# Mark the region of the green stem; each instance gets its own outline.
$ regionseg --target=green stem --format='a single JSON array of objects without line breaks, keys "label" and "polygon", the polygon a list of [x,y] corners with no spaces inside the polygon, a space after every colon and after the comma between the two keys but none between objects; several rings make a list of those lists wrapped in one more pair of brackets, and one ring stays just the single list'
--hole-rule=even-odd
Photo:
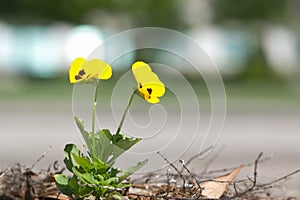
[{"label": "green stem", "polygon": [[95,137],[95,121],[96,111],[97,101],[98,91],[100,80],[96,85],[96,87],[94,97],[93,107],[92,120],[92,152],[95,156],[95,144],[96,146]]},{"label": "green stem", "polygon": [[122,126],[124,122],[126,116],[128,112],[130,106],[133,100],[133,98],[136,92],[136,90],[134,90],[130,98],[127,106],[124,112],[120,123],[116,132],[116,135],[120,133]]}]

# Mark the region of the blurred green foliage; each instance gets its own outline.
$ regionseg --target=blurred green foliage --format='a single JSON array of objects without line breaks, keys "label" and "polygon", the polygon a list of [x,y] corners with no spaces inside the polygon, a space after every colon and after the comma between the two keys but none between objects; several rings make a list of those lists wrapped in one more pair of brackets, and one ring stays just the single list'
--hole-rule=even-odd
[{"label": "blurred green foliage", "polygon": [[267,62],[266,56],[264,54],[262,50],[262,48],[258,48],[258,49],[255,54],[251,56],[248,62],[245,67],[238,76],[235,77],[235,81],[244,82],[255,81],[264,81],[273,82],[279,84],[285,83],[284,82],[284,78],[280,76],[281,75],[273,71]]},{"label": "blurred green foliage", "polygon": [[266,21],[270,22],[273,21],[284,21],[286,14],[286,6],[287,2],[284,0],[248,0],[244,1],[234,0],[214,0],[212,5],[214,9],[214,16],[215,22],[223,22],[229,20],[236,20],[241,22]]},{"label": "blurred green foliage", "polygon": [[257,49],[255,53],[249,60],[244,70],[239,75],[234,78],[239,81],[262,81],[260,80],[275,82],[279,83],[284,82],[283,77],[280,77],[280,74],[276,74],[271,68],[266,60],[266,58],[262,48],[261,34],[266,25],[273,23],[280,23],[285,22],[287,18],[286,9],[287,5],[287,1],[283,0],[263,0],[265,1],[257,0],[240,1],[238,0],[214,0],[212,4],[213,9],[214,13],[214,23],[231,26],[232,22],[234,22],[240,26],[245,27],[254,34],[257,41]]},{"label": "blurred green foliage", "polygon": [[162,1],[158,0],[142,0],[144,1],[136,0],[90,0],[86,1],[80,0],[72,0],[74,1],[66,0],[0,0],[0,17],[12,23],[48,23],[54,21],[63,21],[70,22],[75,24],[86,23],[85,18],[89,13],[96,10],[100,12],[103,11],[113,14],[126,14],[135,26],[157,26],[175,29],[179,29],[184,27],[184,21],[180,14],[180,0],[166,0]]},{"label": "blurred green foliage", "polygon": [[[40,24],[46,24],[58,21],[63,21],[75,24],[89,23],[87,16],[93,12],[104,13],[109,13],[109,15],[117,18],[128,17],[133,27],[140,27],[153,26],[169,28],[177,30],[186,30],[194,27],[187,27],[187,23],[184,15],[184,5],[188,3],[178,0],[116,0],[88,0],[86,1],[80,0],[0,0],[0,18],[12,24],[29,24],[33,23]],[[237,80],[250,81],[255,81],[262,80],[274,82],[282,82],[280,75],[274,73],[266,60],[261,44],[260,38],[264,27],[268,24],[285,24],[288,20],[288,1],[282,0],[266,0],[262,1],[258,0],[238,1],[240,0],[214,0],[209,2],[213,12],[213,23],[220,25],[227,25],[231,26],[233,21],[236,26],[248,28],[247,30],[255,35],[258,44],[257,51],[249,60],[244,70],[239,76],[233,77]],[[153,58],[152,54],[148,54],[148,57]],[[138,52],[138,56],[141,57],[142,53]]]},{"label": "blurred green foliage", "polygon": [[75,0],[71,1],[67,0],[42,0],[44,1],[36,0],[4,0],[0,2],[0,9],[1,17],[9,21],[12,21],[16,23],[41,22],[47,23],[48,22],[60,20],[69,22],[78,23],[82,22],[84,15],[93,8],[100,7],[104,7],[109,10],[113,5],[113,1],[99,1],[93,0],[87,1]]}]

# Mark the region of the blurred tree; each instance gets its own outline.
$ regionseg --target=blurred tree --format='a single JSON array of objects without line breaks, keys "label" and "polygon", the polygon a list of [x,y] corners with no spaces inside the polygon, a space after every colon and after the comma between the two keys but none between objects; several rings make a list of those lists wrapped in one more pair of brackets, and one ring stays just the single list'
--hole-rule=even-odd
[{"label": "blurred tree", "polygon": [[54,21],[64,21],[77,24],[80,23],[87,23],[85,20],[85,16],[90,12],[94,10],[98,10],[98,12],[104,11],[112,13],[124,13],[129,16],[135,26],[157,26],[175,29],[179,29],[185,26],[180,14],[180,5],[179,7],[180,0],[166,0],[162,1],[158,0],[100,0],[89,0],[85,1],[81,0],[72,0],[74,1],[66,0],[0,0],[0,18],[4,19],[13,23],[48,23]]},{"label": "blurred tree", "polygon": [[258,42],[257,45],[257,51],[251,58],[245,69],[240,75],[239,79],[244,80],[274,80],[278,81],[279,77],[273,72],[267,62],[262,48],[261,35],[263,30],[266,25],[271,24],[286,23],[286,0],[249,0],[245,1],[233,0],[212,0],[212,5],[214,12],[214,23],[221,25],[228,25],[237,24],[242,27],[246,27],[250,31],[256,36]]},{"label": "blurred tree", "polygon": [[6,20],[15,22],[16,23],[47,23],[53,21],[64,21],[74,23],[82,23],[83,16],[90,10],[95,7],[104,7],[110,9],[115,6],[113,1],[106,1],[88,0],[90,1],[74,0],[72,1],[66,0],[12,0],[0,0],[0,14],[1,18],[5,18]]},{"label": "blurred tree", "polygon": [[234,0],[213,0],[213,6],[215,14],[214,16],[215,22],[222,22],[230,20],[238,20],[242,22],[250,22],[261,21],[276,22],[285,20],[286,12],[286,0],[248,0],[244,1]]},{"label": "blurred tree", "polygon": [[170,28],[175,29],[183,29],[185,25],[183,19],[180,14],[179,0],[142,0],[144,1],[136,0],[131,0],[130,3],[125,4],[124,10],[129,10],[131,13],[132,19],[137,26],[153,26]]}]

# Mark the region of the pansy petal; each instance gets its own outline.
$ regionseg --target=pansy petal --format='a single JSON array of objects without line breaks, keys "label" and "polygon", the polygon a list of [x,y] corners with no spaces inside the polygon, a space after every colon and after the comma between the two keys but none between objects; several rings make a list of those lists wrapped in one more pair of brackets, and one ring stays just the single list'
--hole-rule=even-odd
[{"label": "pansy petal", "polygon": [[159,98],[156,97],[156,96],[149,94],[148,90],[143,88],[138,88],[138,90],[141,95],[144,99],[150,103],[158,103],[160,101]]},{"label": "pansy petal", "polygon": [[92,59],[84,64],[83,68],[86,73],[85,75],[85,79],[88,80],[92,78],[102,79],[104,80],[109,79],[112,75],[112,69],[110,65],[98,59]]},{"label": "pansy petal", "polygon": [[149,65],[141,61],[139,61],[135,62],[132,66],[132,71],[135,78],[137,82],[147,82],[151,80],[150,78],[149,80],[149,74],[153,73],[152,70]]},{"label": "pansy petal", "polygon": [[155,97],[153,97],[151,98],[146,100],[150,103],[155,104],[160,102],[160,99]]},{"label": "pansy petal", "polygon": [[77,58],[71,63],[69,71],[69,79],[70,83],[75,83],[81,81],[77,76],[81,68],[85,61],[85,59],[80,57],[81,58]]},{"label": "pansy petal", "polygon": [[102,73],[99,74],[99,79],[106,80],[110,78],[111,78],[112,74],[112,69],[110,65],[107,65],[104,69]]},{"label": "pansy petal", "polygon": [[150,90],[151,90],[151,94],[149,94],[156,97],[160,97],[163,96],[165,92],[165,88],[164,84],[160,82],[161,83],[156,82],[158,83],[154,83],[144,84],[143,88],[144,87],[147,91]]},{"label": "pansy petal", "polygon": [[157,103],[160,101],[158,97],[160,97],[164,95],[165,91],[165,87],[163,83],[159,80],[158,76],[154,73],[149,65],[141,61],[136,61],[132,66],[132,71],[135,79],[138,85],[138,90],[141,95],[144,99],[150,103]]},{"label": "pansy petal", "polygon": [[135,62],[132,66],[132,69],[133,73],[137,70],[143,70],[144,73],[148,73],[149,71],[151,72],[152,70],[150,66],[148,66],[150,65],[146,63],[141,61],[139,61]]},{"label": "pansy petal", "polygon": [[133,74],[137,82],[141,82],[145,84],[145,83],[149,83],[153,82],[153,83],[157,82],[161,82],[160,81],[157,75],[153,72],[152,71],[151,67],[147,64],[141,61],[136,61],[132,66],[132,68]]},{"label": "pansy petal", "polygon": [[83,58],[76,58],[72,63],[70,67],[69,74],[69,79],[71,83],[74,83],[82,81],[85,82],[91,82],[95,79],[105,79],[103,80],[109,79],[112,75],[112,69],[110,65],[104,62],[99,59],[93,59],[89,61],[87,61]]}]

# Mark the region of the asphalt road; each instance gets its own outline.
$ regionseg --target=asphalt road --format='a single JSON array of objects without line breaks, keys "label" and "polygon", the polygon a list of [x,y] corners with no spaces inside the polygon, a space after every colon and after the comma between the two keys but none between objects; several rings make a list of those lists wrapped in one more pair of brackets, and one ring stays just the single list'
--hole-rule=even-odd
[{"label": "asphalt road", "polygon": [[[259,152],[263,152],[265,157],[274,155],[271,160],[259,165],[258,178],[260,182],[270,181],[300,168],[300,112],[298,108],[280,109],[275,108],[264,110],[264,105],[246,109],[239,109],[229,108],[221,135],[208,134],[205,139],[205,131],[209,125],[211,114],[206,111],[201,112],[198,130],[195,129],[198,117],[198,113],[192,110],[181,115],[175,112],[166,113],[159,110],[151,110],[150,115],[140,112],[132,113],[124,125],[124,132],[144,138],[138,146],[122,157],[117,165],[124,166],[130,165],[137,161],[149,156],[150,161],[144,171],[151,171],[162,167],[165,163],[155,152],[159,150],[172,161],[176,164],[179,158],[187,158],[202,150],[216,141],[217,136],[220,136],[215,148],[210,155],[202,160],[196,160],[190,168],[194,170],[202,170],[217,155],[209,167],[213,169],[226,168],[255,161]],[[50,101],[48,102],[1,102],[0,107],[0,124],[1,129],[0,136],[0,166],[2,170],[10,164],[19,162],[31,166],[51,145],[51,150],[48,151],[46,157],[37,164],[36,169],[45,168],[55,160],[63,161],[63,145],[70,142],[82,145],[80,138],[72,118],[72,105]],[[295,196],[300,197],[300,174],[296,174],[289,180],[281,184],[279,192],[287,196]],[[102,111],[99,117],[100,127],[109,127],[114,131],[117,126],[110,111]],[[240,177],[253,174],[253,169],[249,167],[243,170]],[[86,113],[82,116],[86,118],[90,115]],[[208,143],[203,143],[204,139]]]}]

